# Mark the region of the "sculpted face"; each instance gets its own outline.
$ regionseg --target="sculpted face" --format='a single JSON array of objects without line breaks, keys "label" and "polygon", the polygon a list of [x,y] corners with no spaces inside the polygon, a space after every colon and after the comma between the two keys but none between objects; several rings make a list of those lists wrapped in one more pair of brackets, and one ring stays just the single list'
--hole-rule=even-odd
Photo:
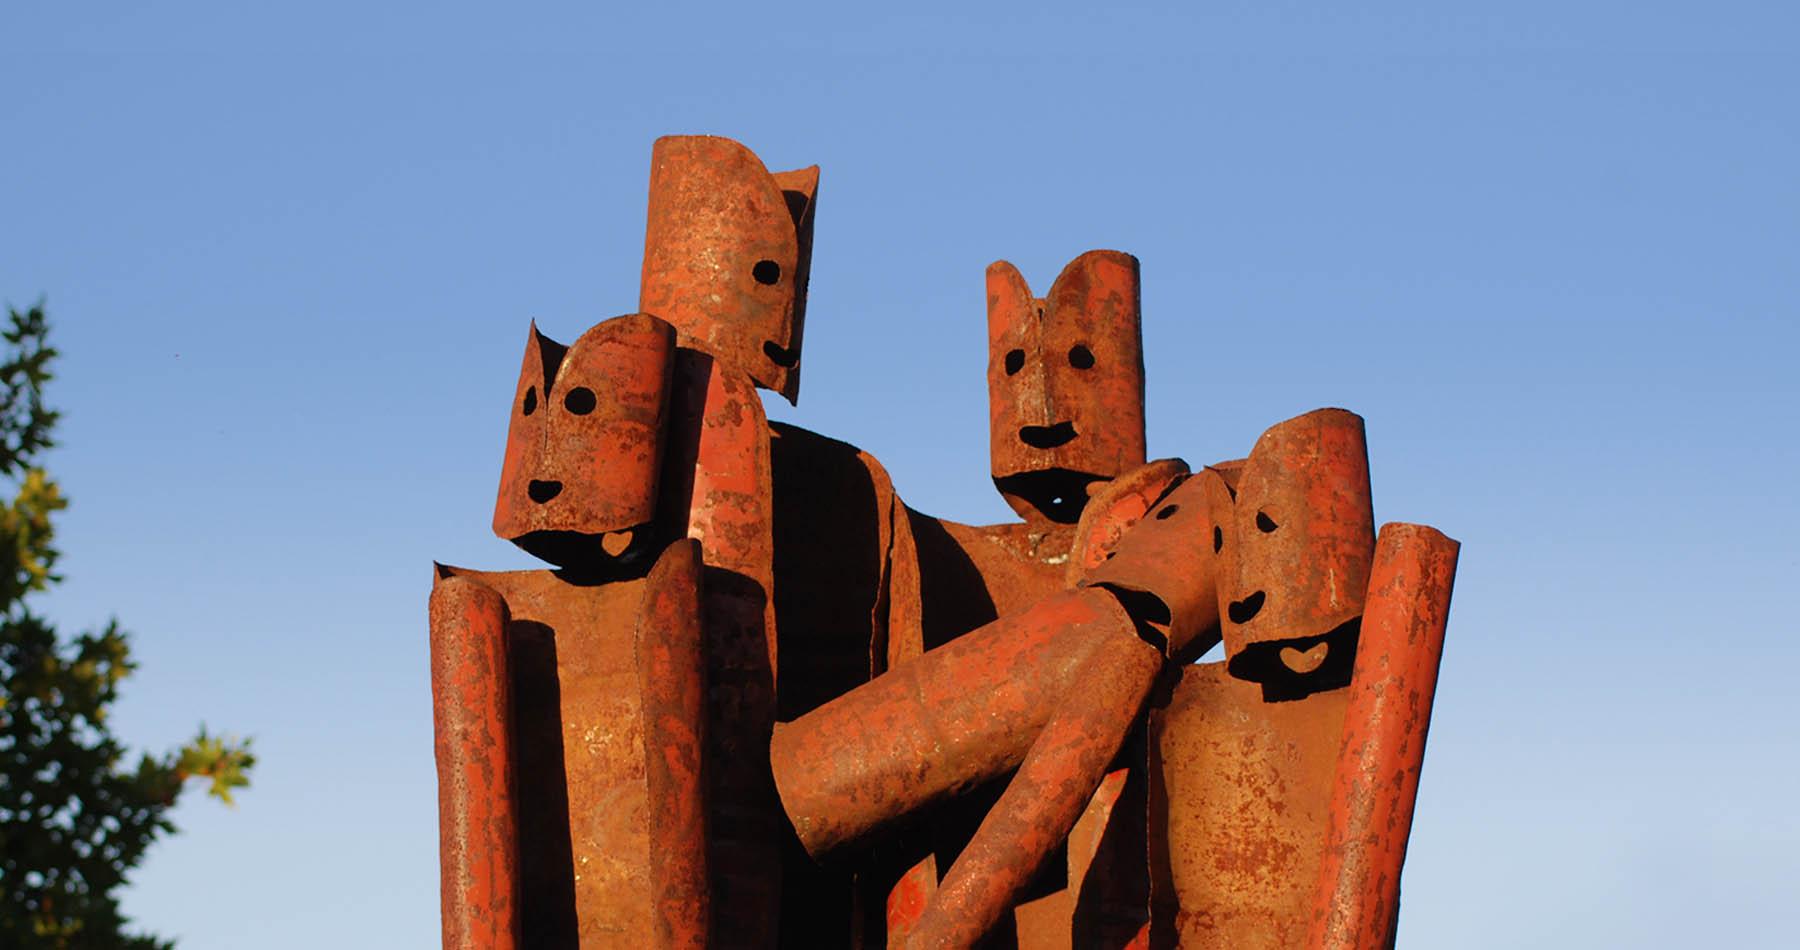
[{"label": "sculpted face", "polygon": [[575,570],[598,568],[637,557],[648,545],[664,440],[664,419],[674,345],[674,329],[652,316],[638,314],[610,319],[591,328],[568,348],[531,329],[515,398],[493,526],[496,533],[541,559]]},{"label": "sculpted face", "polygon": [[1229,671],[1239,678],[1262,683],[1266,699],[1292,699],[1348,684],[1373,555],[1374,529],[1362,419],[1342,409],[1321,409],[1276,425],[1262,435],[1236,477],[1235,492],[1214,490],[1211,506],[1220,567],[1219,606]]},{"label": "sculpted face", "polygon": [[1045,298],[1035,299],[1024,279],[1009,262],[995,262],[987,271],[989,340],[990,454],[993,480],[1012,507],[1028,521],[1077,522],[1087,499],[1087,486],[1144,464],[1145,452],[1138,262],[1131,254],[1100,250],[1083,253],[1064,269]]},{"label": "sculpted face", "polygon": [[[1211,543],[1212,498],[1227,493],[1222,471],[1210,467],[1192,475],[1182,474],[1160,496],[1140,497],[1146,503],[1139,518],[1128,526],[1099,563],[1087,571],[1079,583],[1085,586],[1106,586],[1118,595],[1135,621],[1148,624],[1163,638],[1168,656],[1180,663],[1189,663],[1218,643],[1217,553]],[[1106,501],[1118,497],[1118,487],[1139,477],[1135,473],[1109,485],[1084,519],[1103,513]],[[1186,465],[1165,460],[1156,466],[1173,466],[1185,474]]]},{"label": "sculpted face", "polygon": [[684,340],[792,402],[797,399],[800,355],[818,167],[771,174],[750,150],[730,139],[707,136],[670,136],[654,143],[640,309],[674,324]]}]

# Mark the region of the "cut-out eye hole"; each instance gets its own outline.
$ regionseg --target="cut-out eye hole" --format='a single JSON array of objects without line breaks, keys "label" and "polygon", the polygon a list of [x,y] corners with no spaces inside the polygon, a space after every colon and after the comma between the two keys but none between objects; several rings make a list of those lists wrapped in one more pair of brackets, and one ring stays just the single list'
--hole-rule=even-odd
[{"label": "cut-out eye hole", "polygon": [[1179,505],[1172,504],[1161,509],[1155,516],[1157,520],[1165,520],[1177,513],[1179,509]]},{"label": "cut-out eye hole", "polygon": [[536,393],[535,386],[529,387],[523,401],[522,410],[522,414],[526,416],[530,415],[536,410],[538,403],[538,398]]},{"label": "cut-out eye hole", "polygon": [[1077,369],[1085,370],[1092,368],[1095,362],[1092,352],[1084,345],[1077,344],[1068,352],[1068,358],[1070,365]]},{"label": "cut-out eye hole", "polygon": [[767,259],[758,261],[753,267],[752,273],[755,280],[763,285],[773,285],[779,281],[781,274],[781,267],[777,262]]},{"label": "cut-out eye hole", "polygon": [[572,390],[565,396],[564,405],[569,412],[576,415],[586,415],[595,409],[597,402],[595,395],[592,390],[586,387],[579,387]]},{"label": "cut-out eye hole", "polygon": [[1223,540],[1222,530],[1220,526],[1215,525],[1213,531],[1213,549],[1216,554],[1222,550]]},{"label": "cut-out eye hole", "polygon": [[1261,532],[1268,533],[1275,531],[1278,527],[1277,523],[1267,516],[1266,513],[1259,511],[1256,517],[1256,525]]},{"label": "cut-out eye hole", "polygon": [[800,357],[799,351],[781,347],[773,341],[765,341],[763,345],[763,351],[770,361],[781,368],[791,368],[798,364]]},{"label": "cut-out eye hole", "polygon": [[1009,376],[1014,375],[1022,369],[1025,356],[1023,349],[1012,349],[1005,355],[1004,362],[1005,371]]}]

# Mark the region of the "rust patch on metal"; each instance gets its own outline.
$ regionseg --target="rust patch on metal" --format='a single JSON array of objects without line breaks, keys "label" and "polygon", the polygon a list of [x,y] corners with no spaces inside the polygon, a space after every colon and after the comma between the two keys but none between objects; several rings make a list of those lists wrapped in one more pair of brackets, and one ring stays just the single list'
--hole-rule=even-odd
[{"label": "rust patch on metal", "polygon": [[650,858],[650,890],[658,947],[703,949],[709,945],[711,917],[706,804],[706,760],[704,742],[706,711],[706,665],[704,633],[701,623],[702,561],[698,543],[688,538],[670,545],[649,574],[634,636],[639,693],[642,697]]},{"label": "rust patch on metal", "polygon": [[[1137,616],[1163,634],[1168,655],[1186,663],[1203,654],[1219,641],[1216,550],[1213,538],[1214,519],[1209,508],[1211,498],[1224,490],[1219,474],[1204,469],[1200,473],[1175,482],[1173,487],[1148,502],[1145,513],[1125,531],[1095,566],[1085,572],[1079,583],[1143,595]],[[1125,497],[1132,504],[1148,496],[1145,492]]]},{"label": "rust patch on metal", "polygon": [[1017,269],[1003,260],[990,265],[987,272],[989,343],[990,460],[994,481],[1013,509],[1029,522],[1047,520],[1070,524],[1078,520],[1090,484],[1122,474],[1145,461],[1138,263],[1135,257],[1119,251],[1096,250],[1084,253],[1067,265],[1044,298],[1035,298]]},{"label": "rust patch on metal", "polygon": [[508,614],[503,599],[493,591],[468,579],[436,576],[430,600],[430,644],[439,800],[442,940],[446,950],[516,947],[519,936],[519,877],[511,745],[510,695],[506,667]]},{"label": "rust patch on metal", "polygon": [[639,307],[674,324],[685,342],[709,354],[793,403],[797,399],[806,293],[810,267],[813,215],[819,175],[817,166],[772,175],[749,149],[729,139],[709,136],[672,136],[658,139],[653,148],[647,226]]},{"label": "rust patch on metal", "polygon": [[[652,946],[1354,947],[1389,942],[1455,566],[1456,544],[1427,527],[1388,525],[1376,551],[1361,418],[1322,409],[1269,428],[1247,458],[1191,471],[1177,458],[1146,464],[1137,260],[1119,251],[1090,251],[1071,261],[1041,300],[1007,262],[988,267],[990,474],[1023,523],[970,527],[906,508],[879,461],[850,445],[766,420],[757,386],[796,399],[819,169],[775,173],[730,139],[679,135],[654,145],[639,313],[599,323],[566,348],[532,328],[514,402],[493,528],[557,570],[486,573],[439,567],[430,605],[445,947]],[[1222,639],[1225,662],[1188,665]]]},{"label": "rust patch on metal", "polygon": [[1341,748],[1331,800],[1329,832],[1318,876],[1307,946],[1316,950],[1389,946],[1398,912],[1399,882],[1411,825],[1449,609],[1459,544],[1427,526],[1394,523],[1383,526],[1377,544],[1353,680],[1349,689]]},{"label": "rust patch on metal", "polygon": [[[674,334],[669,324],[642,313],[600,322],[566,348],[531,327],[514,401],[493,525],[495,533],[556,564],[585,559],[582,548],[604,544],[609,533],[630,543],[632,530],[650,523],[655,508],[662,456]],[[617,557],[624,545],[604,552]]]},{"label": "rust patch on metal", "polygon": [[[1304,937],[1312,888],[1327,833],[1327,809],[1347,695],[1344,689],[1374,546],[1361,419],[1340,410],[1320,410],[1273,427],[1262,436],[1237,476],[1235,498],[1223,472],[1210,469],[1166,497],[1163,504],[1192,504],[1207,513],[1198,533],[1216,558],[1218,615],[1223,621],[1226,662],[1186,667],[1166,706],[1150,717],[1152,920],[1159,944],[1199,947],[1293,947]],[[1301,670],[1283,666],[1283,651],[1309,652],[1323,643],[1333,665]]]},{"label": "rust patch on metal", "polygon": [[1023,887],[1057,845],[1064,840],[1095,793],[1137,717],[1163,662],[1161,652],[1134,637],[1113,636],[1095,645],[1068,684],[1073,690],[1060,698],[1001,797],[950,870],[907,942],[911,948],[970,946],[1008,912]]},{"label": "rust patch on metal", "polygon": [[[1341,409],[1320,409],[1273,426],[1261,436],[1243,468],[1227,518],[1221,511],[1225,558],[1234,567],[1229,582],[1219,585],[1219,606],[1226,649],[1241,677],[1252,662],[1259,667],[1278,664],[1277,650],[1262,646],[1321,635],[1360,616],[1372,558],[1374,527],[1362,418]],[[1252,674],[1277,674],[1258,667]]]},{"label": "rust patch on metal", "polygon": [[762,405],[751,381],[707,354],[683,347],[677,352],[664,512],[669,528],[698,541],[704,562],[702,607],[708,687],[705,749],[709,758],[708,800],[715,931],[742,947],[773,946],[780,913],[782,821],[768,768],[767,749],[776,709],[777,647],[774,608],[772,493],[769,433]]},{"label": "rust patch on metal", "polygon": [[1123,638],[1136,642],[1131,621],[1114,598],[1101,590],[1078,590],[1049,597],[1025,613],[1000,620],[900,666],[864,686],[775,729],[770,756],[782,801],[803,845],[817,857],[861,839],[888,822],[1002,775],[1020,763],[1063,697],[1077,686],[1076,671],[1097,643]]}]

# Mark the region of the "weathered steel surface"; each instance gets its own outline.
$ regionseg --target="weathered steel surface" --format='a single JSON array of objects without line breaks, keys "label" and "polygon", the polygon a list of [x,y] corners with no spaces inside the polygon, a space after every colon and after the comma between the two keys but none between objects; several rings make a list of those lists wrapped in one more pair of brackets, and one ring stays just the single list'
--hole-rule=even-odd
[{"label": "weathered steel surface", "polygon": [[709,946],[711,924],[704,753],[706,662],[700,604],[702,600],[701,557],[698,543],[686,538],[670,545],[647,577],[644,601],[636,619],[635,644],[638,690],[642,698],[650,863],[650,890],[658,947],[703,948]]},{"label": "weathered steel surface", "polygon": [[[653,523],[660,500],[674,349],[673,327],[640,313],[599,323],[568,348],[532,331],[515,400],[495,524],[496,531],[562,570],[485,573],[440,567],[440,590],[471,590],[498,606],[493,663],[479,670],[488,691],[508,695],[506,743],[487,753],[512,776],[510,841],[518,866],[514,885],[519,946],[574,945],[704,946],[709,942],[708,867],[703,706],[704,685],[699,566],[694,542],[669,543],[670,530]],[[446,811],[446,872],[467,831]],[[433,604],[433,644],[456,633]]]},{"label": "weathered steel surface", "polygon": [[[515,651],[512,658],[515,693],[536,708],[520,715],[519,744],[538,753],[529,772],[521,768],[521,852],[533,856],[526,892],[525,946],[581,941],[629,940],[645,946],[653,945],[651,853],[642,696],[634,641],[646,585],[643,580],[586,585],[568,584],[549,571],[457,572],[460,576],[488,587],[504,598],[512,615],[514,639],[535,638],[538,656]],[[543,746],[554,743],[555,758],[545,756]]]},{"label": "weathered steel surface", "polygon": [[[830,632],[806,617],[788,617],[787,631],[799,642],[791,671],[781,670],[781,623],[776,596],[776,499],[769,429],[754,384],[796,400],[819,168],[771,174],[743,144],[713,137],[667,137],[653,148],[640,306],[680,329],[675,424],[668,477],[676,498],[664,507],[671,525],[700,541],[706,562],[707,658],[713,684],[709,698],[713,846],[716,930],[738,946],[770,946],[777,938],[781,900],[812,900],[781,859],[781,838],[787,834],[769,772],[769,735],[782,704],[816,702],[867,679],[876,652],[886,653],[886,634],[868,607],[851,632],[832,640],[833,651],[805,650]],[[840,650],[852,653],[856,676],[832,691]],[[802,494],[804,487],[782,484],[783,498]],[[790,590],[807,590],[809,580],[797,575]]]},{"label": "weathered steel surface", "polygon": [[1225,471],[1202,472],[1204,495],[1191,502],[1207,510],[1212,529],[1199,534],[1214,551],[1226,662],[1186,667],[1166,706],[1151,715],[1151,847],[1153,934],[1156,944],[1190,947],[1296,947],[1303,938],[1327,827],[1327,808],[1342,726],[1349,666],[1373,549],[1372,514],[1360,418],[1340,410],[1319,410],[1271,427],[1237,473],[1234,498]]},{"label": "weathered steel surface", "polygon": [[673,323],[684,340],[791,401],[796,401],[818,167],[771,174],[749,149],[729,139],[707,136],[674,136],[658,139],[653,148],[640,309]]},{"label": "weathered steel surface", "polygon": [[887,668],[889,631],[896,615],[895,600],[916,605],[900,612],[900,624],[917,635],[909,614],[916,614],[917,582],[905,569],[917,569],[906,510],[881,463],[855,446],[789,425],[772,422],[771,456],[774,488],[775,568],[781,583],[774,592],[781,661],[777,682],[778,718],[789,721],[862,684]]},{"label": "weathered steel surface", "polygon": [[919,949],[971,946],[1004,915],[1053,849],[1064,840],[1091,799],[1130,730],[1162,664],[1162,653],[1147,643],[1119,632],[1096,643],[1069,683],[1071,690],[1060,698],[1001,797],[952,868],[912,933],[907,946]]},{"label": "weathered steel surface", "polygon": [[1121,637],[1135,639],[1131,621],[1111,594],[1092,589],[1055,594],[1023,614],[1002,619],[910,662],[776,730],[770,757],[785,808],[803,845],[817,857],[858,840],[890,821],[1002,775],[1020,763],[1062,700],[1080,687],[1076,671],[1096,644]]},{"label": "weathered steel surface", "polygon": [[1124,252],[1099,250],[1086,252],[1066,266],[1044,299],[1034,298],[1025,280],[1009,262],[996,262],[987,269],[989,332],[990,458],[994,482],[1015,510],[1029,521],[1043,518],[1073,524],[1079,517],[1088,484],[1126,472],[1144,462],[1143,377],[1139,315],[1138,261]]},{"label": "weathered steel surface", "polygon": [[[1118,251],[1083,254],[1068,266],[1046,300],[1035,300],[1009,263],[989,267],[989,379],[990,465],[997,485],[1024,522],[971,527],[908,510],[908,525],[917,554],[916,589],[903,568],[896,571],[888,662],[895,666],[1004,616],[1017,614],[1075,583],[1078,552],[1091,546],[1099,557],[1127,523],[1143,513],[1124,503],[1104,518],[1089,519],[1090,491],[1098,497],[1111,487],[1111,477],[1143,464],[1141,359],[1135,259]],[[929,832],[886,847],[923,853],[886,896],[888,945],[900,946],[937,887],[937,872],[967,845],[990,801],[985,791],[932,814]],[[1015,923],[1019,946],[1068,946],[1076,917],[1091,918],[1102,895],[1117,901],[1112,877],[1077,900],[1090,860],[1077,849],[1039,876]],[[1076,838],[1110,842],[1107,861],[1128,833],[1112,827],[1142,821],[1131,800],[1115,810],[1116,791],[1101,789],[1077,823]],[[908,612],[908,597],[917,607],[916,623]]]},{"label": "weathered steel surface", "polygon": [[[1343,410],[1318,410],[1268,429],[1247,459],[1191,471],[1178,459],[1146,464],[1137,259],[1117,251],[1089,251],[1070,263],[1041,300],[1005,261],[987,268],[991,476],[1024,523],[974,528],[907,509],[879,461],[847,444],[766,420],[756,386],[796,399],[819,169],[774,173],[728,138],[661,138],[653,152],[639,313],[600,323],[565,348],[532,329],[515,397],[493,528],[560,570],[486,573],[440,567],[430,606],[446,947],[655,946],[1299,947],[1363,947],[1389,941],[1455,564],[1455,544],[1427,527],[1389,526],[1376,561],[1361,419]],[[1224,663],[1186,665],[1222,638]]]},{"label": "weathered steel surface", "polygon": [[1359,416],[1341,409],[1320,409],[1273,426],[1259,438],[1240,475],[1223,540],[1233,569],[1230,583],[1220,584],[1219,602],[1226,648],[1234,675],[1251,679],[1288,666],[1281,654],[1287,641],[1320,636],[1360,616],[1375,538],[1363,422]]},{"label": "weathered steel surface", "polygon": [[902,946],[920,920],[938,886],[937,864],[935,855],[928,855],[904,872],[888,893],[885,908],[888,946]]},{"label": "weathered steel surface", "polygon": [[[899,627],[902,640],[917,636],[917,574],[906,511],[882,466],[869,455],[845,443],[787,425],[771,424],[771,455],[774,491],[775,611],[780,663],[776,680],[777,719],[794,719],[866,682],[885,668],[890,628]],[[819,866],[794,842],[782,867],[781,945],[793,947],[849,945],[860,940],[859,929],[873,932],[868,939],[879,940],[879,898],[873,885],[875,858]]]},{"label": "weathered steel surface", "polygon": [[603,321],[585,332],[572,346],[562,346],[531,327],[514,401],[493,525],[495,533],[558,565],[589,558],[580,548],[598,543],[625,545],[634,541],[631,530],[652,521],[660,473],[674,336],[669,324],[642,313]]},{"label": "weathered steel surface", "polygon": [[1146,769],[1141,729],[1134,732],[1068,835],[1066,846],[1066,878],[1065,885],[1044,895],[1021,901],[1013,913],[1018,947],[1034,950],[1072,950],[1087,947],[1118,947],[1126,945],[1147,924],[1148,900]]},{"label": "weathered steel surface", "polygon": [[683,348],[677,353],[664,509],[669,527],[699,541],[704,562],[702,607],[708,682],[706,736],[715,931],[722,946],[766,947],[774,945],[781,889],[781,819],[768,769],[767,744],[775,718],[777,654],[773,600],[773,541],[769,435],[762,405],[751,381],[703,353]]},{"label": "weathered steel surface", "polygon": [[439,795],[442,940],[446,950],[516,947],[519,935],[516,818],[512,765],[509,682],[506,674],[506,605],[495,592],[465,579],[435,577],[430,601],[433,708]]},{"label": "weathered steel surface", "polygon": [[1167,706],[1153,711],[1149,733],[1151,784],[1150,828],[1154,946],[1196,948],[1298,948],[1325,835],[1329,789],[1342,722],[1342,691],[1321,693],[1299,702],[1265,703],[1259,685],[1230,677],[1221,662],[1186,666]]},{"label": "weathered steel surface", "polygon": [[1187,464],[1182,459],[1161,459],[1140,466],[1095,487],[1078,523],[1073,550],[1065,563],[1066,584],[1075,585],[1104,562],[1113,558],[1125,533],[1147,514],[1165,494],[1191,474]]},{"label": "weathered steel surface", "polygon": [[1383,526],[1377,544],[1352,685],[1349,689],[1340,755],[1330,807],[1330,829],[1319,872],[1307,947],[1317,950],[1391,946],[1398,913],[1399,884],[1424,752],[1450,602],[1459,545],[1434,529],[1419,525],[1393,523]]},{"label": "weathered steel surface", "polygon": [[1209,496],[1223,493],[1223,482],[1217,472],[1203,470],[1177,482],[1149,506],[1149,514],[1139,519],[1080,581],[1084,585],[1101,586],[1142,595],[1138,615],[1162,634],[1169,655],[1189,662],[1218,642],[1220,609],[1217,592],[1213,518],[1209,511]]}]

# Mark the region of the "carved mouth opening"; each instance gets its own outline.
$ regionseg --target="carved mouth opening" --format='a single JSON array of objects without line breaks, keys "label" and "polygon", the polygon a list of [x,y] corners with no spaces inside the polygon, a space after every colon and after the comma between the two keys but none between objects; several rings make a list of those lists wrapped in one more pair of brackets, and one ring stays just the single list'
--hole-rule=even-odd
[{"label": "carved mouth opening", "polygon": [[1019,439],[1029,446],[1039,449],[1051,449],[1064,445],[1076,438],[1077,434],[1072,422],[1064,421],[1048,426],[1024,426],[1019,429]]},{"label": "carved mouth opening", "polygon": [[[1361,616],[1350,619],[1325,634],[1249,643],[1228,660],[1227,672],[1238,679],[1261,684],[1264,702],[1284,702],[1348,686],[1353,674],[1361,620]],[[1322,658],[1317,654],[1321,646],[1324,652]]]},{"label": "carved mouth opening", "polygon": [[763,351],[768,359],[779,367],[792,369],[799,362],[800,356],[798,349],[791,349],[785,348],[772,341],[766,341],[763,345]]},{"label": "carved mouth opening", "polygon": [[1024,500],[1051,521],[1063,524],[1077,523],[1088,500],[1088,489],[1093,483],[1109,480],[1102,476],[1060,468],[1028,472],[993,479],[1001,494]]},{"label": "carved mouth opening", "polygon": [[653,547],[649,525],[645,524],[609,532],[535,531],[513,539],[513,543],[531,555],[561,568],[565,579],[575,583],[598,582],[632,576],[653,559],[646,556]]}]

